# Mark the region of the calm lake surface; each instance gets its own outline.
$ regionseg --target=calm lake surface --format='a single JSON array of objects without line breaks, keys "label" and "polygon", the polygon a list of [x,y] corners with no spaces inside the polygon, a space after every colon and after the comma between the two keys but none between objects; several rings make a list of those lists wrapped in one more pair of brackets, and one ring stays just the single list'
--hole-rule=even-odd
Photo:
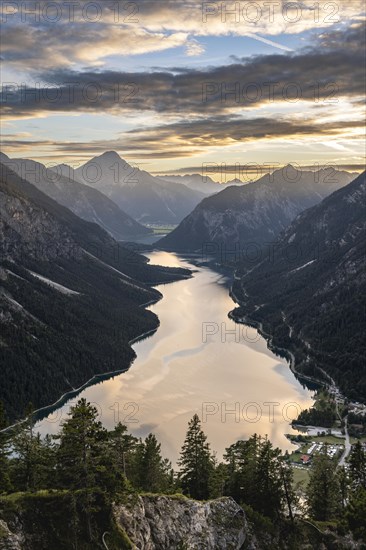
[{"label": "calm lake surface", "polygon": [[89,387],[47,418],[38,423],[37,429],[43,434],[57,432],[60,421],[66,418],[70,406],[82,396],[97,406],[103,423],[111,430],[118,420],[126,424],[134,435],[144,437],[151,432],[155,433],[162,445],[163,454],[175,463],[185,436],[188,422],[196,412],[203,421],[203,428],[213,449],[221,459],[225,448],[239,439],[247,438],[254,433],[267,434],[272,442],[284,450],[293,448],[284,434],[297,432],[288,425],[301,409],[311,407],[313,393],[302,385],[291,372],[286,361],[268,350],[265,340],[252,328],[236,324],[226,316],[235,305],[229,296],[226,276],[208,267],[193,265],[191,259],[171,253],[153,252],[147,255],[153,264],[188,267],[197,271],[193,278],[159,286],[164,298],[149,308],[160,318],[160,326],[156,333],[134,345],[137,357],[129,371],[110,379]]}]

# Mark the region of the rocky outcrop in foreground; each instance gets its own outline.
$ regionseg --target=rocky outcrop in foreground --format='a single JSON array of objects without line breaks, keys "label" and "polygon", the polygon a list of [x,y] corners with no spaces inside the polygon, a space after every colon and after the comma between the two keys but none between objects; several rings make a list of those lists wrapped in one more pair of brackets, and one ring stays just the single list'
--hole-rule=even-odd
[{"label": "rocky outcrop in foreground", "polygon": [[241,549],[246,542],[246,547],[254,549],[257,547],[253,541],[245,514],[242,508],[231,497],[225,497],[207,502],[199,502],[179,496],[159,496],[149,495],[139,497],[129,505],[119,505],[114,507],[114,514],[117,522],[125,531],[138,550],[158,550],[167,549],[194,550]]},{"label": "rocky outcrop in foreground", "polygon": [[334,525],[322,525],[320,530],[309,522],[301,519],[296,521],[294,529],[285,529],[286,522],[277,528],[269,523],[250,523],[245,511],[231,498],[226,497],[206,502],[198,502],[179,495],[131,495],[126,503],[113,505],[112,509],[100,498],[92,518],[92,541],[89,536],[85,519],[85,507],[79,493],[41,491],[37,493],[19,493],[10,497],[0,496],[0,550],[222,550],[239,550],[290,549],[309,550],[316,548],[322,550],[360,550],[365,548],[364,542],[353,540],[349,534],[341,536]]},{"label": "rocky outcrop in foreground", "polygon": [[22,544],[23,541],[20,533],[14,533],[9,529],[8,525],[4,521],[0,519],[0,550],[22,550],[23,547]]},{"label": "rocky outcrop in foreground", "polygon": [[237,550],[243,548],[255,550],[258,546],[252,534],[244,511],[232,498],[225,497],[207,502],[198,502],[179,495],[162,496],[154,495],[131,496],[126,504],[114,504],[112,514],[100,512],[93,522],[93,542],[88,542],[85,530],[85,518],[77,505],[77,516],[72,516],[72,494],[55,495],[18,496],[15,507],[6,500],[0,508],[0,550],[70,550],[74,548],[81,550],[93,550],[104,547],[110,550]]}]

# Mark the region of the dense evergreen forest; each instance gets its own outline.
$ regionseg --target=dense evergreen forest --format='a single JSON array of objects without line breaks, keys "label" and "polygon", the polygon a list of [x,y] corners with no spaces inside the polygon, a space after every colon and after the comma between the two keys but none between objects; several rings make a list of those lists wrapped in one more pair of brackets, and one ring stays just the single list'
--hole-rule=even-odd
[{"label": "dense evergreen forest", "polygon": [[36,408],[52,404],[64,393],[80,387],[95,375],[128,369],[135,356],[129,342],[140,335],[158,328],[158,318],[142,306],[161,298],[161,293],[152,287],[153,284],[170,282],[191,275],[187,270],[150,265],[145,257],[117,242],[96,224],[84,221],[5,167],[0,165],[0,305],[1,309],[0,324],[1,331],[0,346],[0,397],[3,401],[8,416],[12,421],[21,415],[30,400]]},{"label": "dense evergreen forest", "polygon": [[235,318],[248,318],[263,325],[263,330],[269,335],[274,346],[291,350],[295,357],[297,370],[311,376],[329,382],[329,378],[324,376],[324,371],[330,375],[345,395],[352,400],[366,401],[365,337],[366,323],[366,264],[365,243],[366,221],[366,173],[363,173],[348,185],[329,196],[318,205],[303,212],[287,229],[276,242],[263,249],[259,263],[250,265],[246,260],[239,267],[232,291],[241,305],[232,313]]},{"label": "dense evergreen forest", "polygon": [[[26,425],[0,433],[0,518],[7,518],[7,510],[14,506],[16,500],[42,496],[47,501],[49,518],[42,518],[53,524],[57,498],[72,504],[67,517],[62,520],[67,533],[62,540],[55,539],[53,548],[65,549],[72,539],[85,541],[80,548],[93,548],[93,540],[100,535],[98,523],[109,521],[112,502],[124,501],[142,492],[172,494],[181,493],[198,500],[212,499],[227,495],[232,497],[241,505],[256,528],[295,541],[299,521],[312,521],[320,531],[331,528],[335,534],[343,535],[348,532],[356,539],[366,542],[366,456],[360,441],[353,446],[346,469],[338,466],[325,452],[314,459],[307,488],[303,490],[304,501],[300,501],[293,482],[293,473],[287,457],[267,439],[255,434],[246,441],[239,440],[227,448],[222,462],[217,461],[202,429],[199,418],[196,414],[189,423],[178,464],[178,471],[174,471],[169,461],[163,458],[160,445],[154,434],[149,434],[144,441],[131,435],[125,425],[118,423],[113,430],[107,431],[98,419],[97,409],[82,398],[70,411],[57,436],[42,438],[35,432],[30,415]],[[0,409],[0,427],[5,428],[7,423],[2,406]]]}]

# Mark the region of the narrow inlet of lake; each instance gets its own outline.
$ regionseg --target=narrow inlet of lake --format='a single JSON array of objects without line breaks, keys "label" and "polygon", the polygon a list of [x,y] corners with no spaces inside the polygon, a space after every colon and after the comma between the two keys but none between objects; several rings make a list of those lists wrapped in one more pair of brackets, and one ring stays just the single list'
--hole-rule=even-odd
[{"label": "narrow inlet of lake", "polygon": [[235,306],[229,295],[225,276],[209,267],[193,265],[191,258],[158,251],[147,254],[152,264],[187,267],[196,271],[193,278],[159,286],[164,299],[149,307],[160,319],[160,326],[154,335],[134,344],[137,357],[129,371],[89,387],[36,426],[42,434],[57,432],[60,421],[66,418],[71,404],[84,397],[98,407],[102,421],[108,429],[112,429],[118,420],[126,424],[133,435],[144,437],[153,431],[162,445],[162,453],[175,464],[185,437],[188,422],[196,412],[199,416],[212,448],[220,459],[226,447],[240,439],[246,439],[254,433],[267,435],[275,446],[290,450],[292,446],[285,436],[286,433],[298,433],[288,424],[303,409],[313,404],[312,392],[296,379],[285,360],[274,355],[267,347],[266,341],[253,328],[237,324],[228,318],[228,312]]}]

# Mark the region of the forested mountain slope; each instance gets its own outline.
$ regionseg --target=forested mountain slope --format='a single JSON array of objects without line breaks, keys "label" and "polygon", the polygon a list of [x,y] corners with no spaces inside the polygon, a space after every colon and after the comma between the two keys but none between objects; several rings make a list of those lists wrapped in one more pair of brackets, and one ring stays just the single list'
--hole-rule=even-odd
[{"label": "forested mountain slope", "polygon": [[117,240],[128,240],[149,234],[150,230],[137,222],[130,216],[120,209],[112,200],[95,188],[77,181],[71,177],[65,177],[63,167],[56,171],[30,159],[11,159],[1,152],[1,161],[20,176],[33,184],[39,189],[62,205],[67,207],[78,216],[88,221],[97,223]]},{"label": "forested mountain slope", "polygon": [[140,307],[150,301],[160,299],[160,293],[146,285],[169,281],[189,274],[184,270],[163,268],[149,265],[144,257],[122,247],[97,225],[82,220],[3,165],[0,165],[0,321],[1,328],[0,347],[0,398],[4,403],[8,416],[13,419],[21,415],[30,400],[36,408],[52,403],[64,392],[80,386],[95,374],[126,369],[135,355],[128,342],[137,336],[158,326],[158,320],[152,313]]},{"label": "forested mountain slope", "polygon": [[267,242],[273,242],[279,233],[284,230],[299,213],[317,203],[334,191],[350,182],[354,178],[350,173],[329,169],[317,171],[300,171],[289,165],[254,182],[241,186],[231,186],[216,194],[203,200],[190,215],[185,218],[176,229],[159,241],[158,246],[164,249],[177,251],[181,250],[200,251],[210,243],[213,250],[221,248],[228,251],[236,250],[237,257],[245,252],[247,246],[253,243],[258,247]]},{"label": "forested mountain slope", "polygon": [[274,343],[282,347],[290,347],[295,353],[300,369],[317,377],[321,374],[320,367],[333,377],[342,390],[350,397],[366,401],[366,342],[365,338],[366,326],[366,180],[364,172],[347,186],[335,192],[320,203],[301,214],[284,233],[274,247],[268,248],[266,255],[258,265],[248,271],[246,267],[238,270],[233,292],[242,305],[234,312],[236,317],[248,316],[264,323],[264,329],[274,337]]}]

